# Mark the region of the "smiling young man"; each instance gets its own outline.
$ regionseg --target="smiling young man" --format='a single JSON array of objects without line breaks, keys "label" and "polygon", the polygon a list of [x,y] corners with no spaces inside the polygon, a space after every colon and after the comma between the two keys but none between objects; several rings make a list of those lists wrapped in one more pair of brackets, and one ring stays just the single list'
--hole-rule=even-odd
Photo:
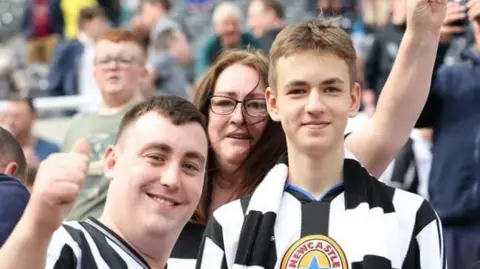
[{"label": "smiling young man", "polygon": [[104,168],[105,175],[111,182],[109,187],[105,209],[101,220],[90,218],[84,221],[61,223],[72,206],[84,180],[88,167],[88,146],[86,142],[76,144],[70,153],[54,154],[41,164],[33,193],[24,215],[11,237],[0,251],[0,268],[32,269],[37,268],[157,268],[164,269],[174,244],[182,229],[193,213],[199,201],[203,185],[208,147],[205,118],[192,104],[178,97],[155,97],[132,108],[123,118],[115,145],[108,148],[105,153]]},{"label": "smiling young man", "polygon": [[215,211],[208,224],[197,262],[197,269],[242,268],[335,268],[372,269],[395,268],[445,268],[445,263],[440,221],[431,206],[420,196],[391,188],[376,180],[406,141],[425,103],[429,90],[442,21],[445,15],[445,1],[408,0],[408,25],[394,67],[380,98],[376,113],[367,125],[344,138],[346,121],[357,114],[359,106],[360,87],[355,81],[355,67],[356,55],[351,38],[332,21],[319,19],[288,26],[277,36],[270,52],[269,88],[266,92],[267,105],[272,119],[281,123],[286,136],[288,153],[268,174],[252,194],[224,206]]}]

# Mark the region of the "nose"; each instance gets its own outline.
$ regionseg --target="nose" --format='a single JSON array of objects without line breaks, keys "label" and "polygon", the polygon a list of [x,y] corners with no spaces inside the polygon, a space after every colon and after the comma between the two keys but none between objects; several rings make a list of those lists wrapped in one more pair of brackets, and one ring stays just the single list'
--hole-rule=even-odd
[{"label": "nose", "polygon": [[179,188],[181,183],[181,172],[180,165],[179,165],[175,163],[170,163],[164,170],[160,180],[161,184],[165,186],[170,189],[175,190]]},{"label": "nose", "polygon": [[236,123],[234,124],[239,124],[239,125],[244,123],[245,119],[244,115],[244,111],[243,107],[241,103],[238,103],[231,115],[231,122]]},{"label": "nose", "polygon": [[311,113],[315,114],[316,113],[320,113],[324,111],[325,107],[324,103],[322,102],[321,97],[318,91],[314,89],[312,90],[311,90],[307,100],[307,103],[305,109],[307,113]]}]

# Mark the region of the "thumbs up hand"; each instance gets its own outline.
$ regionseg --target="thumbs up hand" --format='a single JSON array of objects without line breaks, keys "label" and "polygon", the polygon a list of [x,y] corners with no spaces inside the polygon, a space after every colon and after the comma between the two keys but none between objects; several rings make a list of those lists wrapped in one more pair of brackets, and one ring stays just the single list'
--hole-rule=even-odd
[{"label": "thumbs up hand", "polygon": [[35,183],[28,208],[30,219],[37,225],[41,225],[43,231],[52,232],[59,227],[72,208],[80,191],[82,190],[84,181],[88,171],[89,160],[88,158],[89,150],[89,145],[87,141],[83,139],[76,142],[70,153],[58,153],[52,154],[44,161],[40,164],[35,181]]}]

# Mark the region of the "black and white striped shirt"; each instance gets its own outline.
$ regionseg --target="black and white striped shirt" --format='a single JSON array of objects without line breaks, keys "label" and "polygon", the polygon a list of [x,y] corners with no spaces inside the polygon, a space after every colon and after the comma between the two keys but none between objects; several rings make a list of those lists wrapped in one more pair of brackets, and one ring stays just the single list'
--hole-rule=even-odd
[{"label": "black and white striped shirt", "polygon": [[47,269],[125,269],[145,269],[150,268],[142,257],[122,239],[112,231],[96,219],[91,218],[84,221],[65,222],[60,228],[56,230],[50,242],[47,253],[46,266]]},{"label": "black and white striped shirt", "polygon": [[293,187],[285,188],[288,171],[286,157],[271,170],[253,194],[227,204],[215,211],[207,226],[201,246],[196,268],[201,269],[247,268],[254,269],[278,268],[285,269],[303,268],[370,269],[399,268],[408,269],[446,269],[444,247],[440,220],[428,202],[418,195],[389,187],[372,177],[347,150],[344,163],[344,178],[343,183],[330,190],[320,201],[312,198]]}]

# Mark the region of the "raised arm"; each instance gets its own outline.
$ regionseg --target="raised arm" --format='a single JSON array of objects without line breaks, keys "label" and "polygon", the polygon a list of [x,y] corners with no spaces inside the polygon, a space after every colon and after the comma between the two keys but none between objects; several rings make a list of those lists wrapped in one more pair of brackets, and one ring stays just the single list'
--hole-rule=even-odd
[{"label": "raised arm", "polygon": [[[40,166],[37,176],[36,184],[29,203],[21,219],[6,242],[0,250],[0,268],[33,269],[42,269],[46,267],[47,251],[52,236],[72,207],[81,188],[88,169],[88,144],[83,141],[75,145],[71,153],[59,153],[50,155]],[[59,257],[61,253],[54,253]]]},{"label": "raised arm", "polygon": [[446,13],[446,5],[445,0],[407,0],[407,28],[404,35],[393,67],[378,101],[376,112],[367,125],[353,132],[346,140],[346,146],[374,176],[379,177],[387,166],[406,142],[425,104],[430,88],[434,64],[438,47],[440,35],[440,29]]}]

